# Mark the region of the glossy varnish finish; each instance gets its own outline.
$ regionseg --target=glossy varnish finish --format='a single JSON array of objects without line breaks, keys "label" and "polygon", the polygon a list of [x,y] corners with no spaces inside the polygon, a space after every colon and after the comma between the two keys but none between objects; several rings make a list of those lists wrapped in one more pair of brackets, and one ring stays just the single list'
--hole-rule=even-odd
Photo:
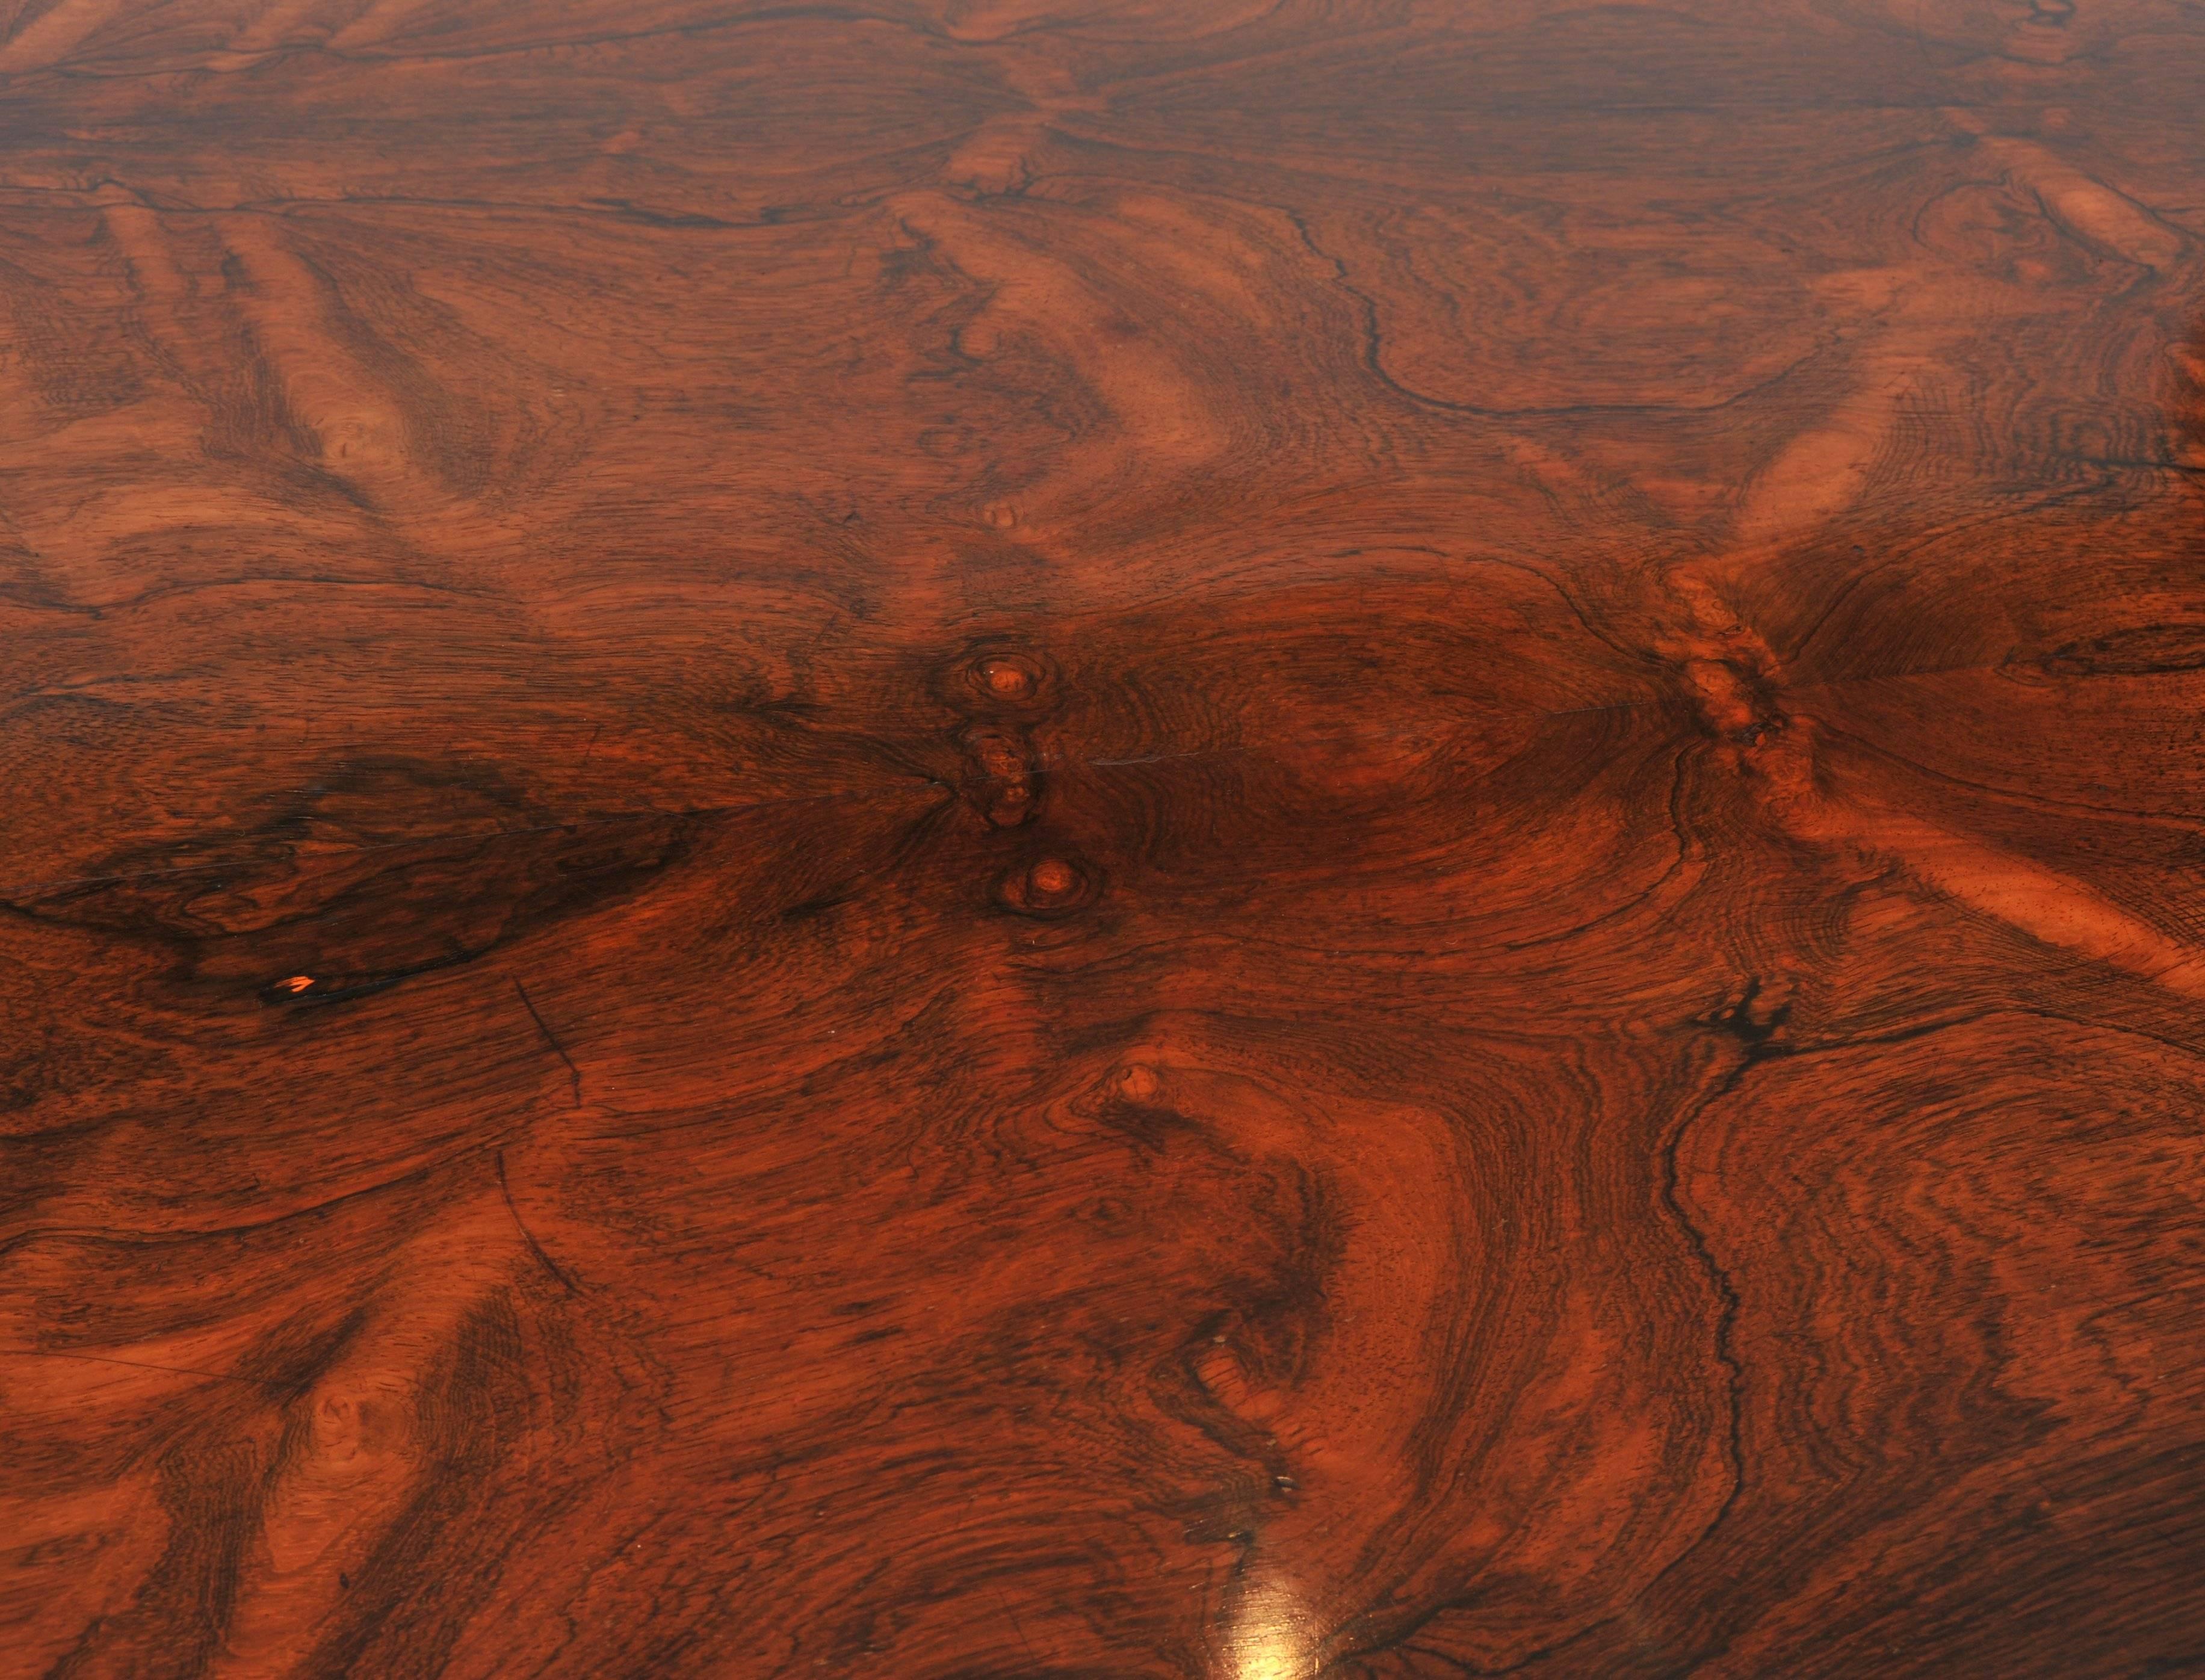
[{"label": "glossy varnish finish", "polygon": [[883,0],[873,8],[556,0],[27,0],[1,21],[0,849],[0,1671],[10,1676],[1751,1677],[2122,1677],[2205,1672],[2205,10],[2175,0],[1774,0],[1570,9],[1515,0]]}]

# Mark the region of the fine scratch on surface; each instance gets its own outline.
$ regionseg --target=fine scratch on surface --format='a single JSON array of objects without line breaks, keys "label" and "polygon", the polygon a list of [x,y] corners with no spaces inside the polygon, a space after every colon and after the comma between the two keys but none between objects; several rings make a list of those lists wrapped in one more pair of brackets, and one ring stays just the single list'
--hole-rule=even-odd
[{"label": "fine scratch on surface", "polygon": [[565,1066],[569,1076],[574,1106],[579,1108],[584,1105],[582,1082],[579,1070],[558,1038],[550,1030],[519,979],[514,977],[513,982],[515,991],[544,1040]]},{"label": "fine scratch on surface", "polygon": [[35,1358],[81,1361],[164,1374],[194,1376],[217,1381],[242,1384],[249,1386],[282,1391],[287,1386],[267,1380],[191,1368],[57,1350],[0,1347],[0,1360],[13,1358]]},{"label": "fine scratch on surface", "polygon": [[513,1197],[508,1179],[504,1149],[496,1151],[496,1169],[501,1192],[515,1227],[532,1254],[548,1273],[572,1296],[580,1292],[573,1279],[554,1261],[526,1226]]}]

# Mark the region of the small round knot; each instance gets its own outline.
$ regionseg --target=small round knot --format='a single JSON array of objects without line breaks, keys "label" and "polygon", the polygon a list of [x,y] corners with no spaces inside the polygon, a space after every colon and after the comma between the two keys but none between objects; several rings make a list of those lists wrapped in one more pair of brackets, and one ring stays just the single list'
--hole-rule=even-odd
[{"label": "small round knot", "polygon": [[983,814],[990,825],[998,828],[1012,828],[1030,820],[1035,814],[1032,790],[1025,782],[1007,784],[995,791],[985,804]]},{"label": "small round knot", "polygon": [[1030,894],[1037,900],[1058,899],[1069,896],[1079,885],[1079,873],[1061,859],[1048,858],[1037,863],[1028,870],[1027,885]]},{"label": "small round knot", "polygon": [[1115,1082],[1117,1095],[1135,1103],[1146,1103],[1156,1095],[1161,1088],[1161,1082],[1154,1069],[1141,1063],[1130,1063],[1119,1069]]},{"label": "small round knot", "polygon": [[1055,681],[1054,665],[1045,654],[1013,644],[995,641],[966,650],[965,656],[948,670],[960,709],[978,708],[983,712],[1003,709],[1030,714],[1049,704]]},{"label": "small round knot", "polygon": [[1031,695],[1035,686],[1032,673],[1006,658],[990,658],[982,662],[978,670],[981,680],[990,693],[1001,698],[1013,700],[1025,698]]},{"label": "small round knot", "polygon": [[1049,918],[1074,911],[1091,903],[1099,893],[1099,882],[1092,870],[1074,861],[1059,856],[1046,856],[1011,871],[998,882],[997,895],[1001,905],[1019,914]]}]

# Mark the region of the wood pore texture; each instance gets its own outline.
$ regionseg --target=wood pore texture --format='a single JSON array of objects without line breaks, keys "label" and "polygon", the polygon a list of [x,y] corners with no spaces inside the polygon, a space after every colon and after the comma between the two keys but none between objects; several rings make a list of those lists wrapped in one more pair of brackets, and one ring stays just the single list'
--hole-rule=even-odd
[{"label": "wood pore texture", "polygon": [[795,1680],[2093,1680],[2205,1673],[2205,17],[2196,0],[10,0],[0,32],[0,1676]]}]

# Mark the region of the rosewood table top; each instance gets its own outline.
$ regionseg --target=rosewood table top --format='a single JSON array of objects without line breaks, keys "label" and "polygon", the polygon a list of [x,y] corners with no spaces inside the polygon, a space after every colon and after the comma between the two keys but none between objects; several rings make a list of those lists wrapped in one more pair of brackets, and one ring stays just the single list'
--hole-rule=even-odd
[{"label": "rosewood table top", "polygon": [[0,1677],[881,1680],[2125,1680],[2205,1673],[2205,15],[2196,0],[0,0]]}]

